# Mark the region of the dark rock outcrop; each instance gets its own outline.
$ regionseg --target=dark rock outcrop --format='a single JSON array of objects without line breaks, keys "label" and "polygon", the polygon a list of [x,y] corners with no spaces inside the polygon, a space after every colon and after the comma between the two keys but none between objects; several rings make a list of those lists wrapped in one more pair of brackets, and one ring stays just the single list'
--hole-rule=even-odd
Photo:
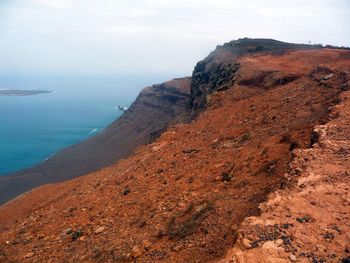
[{"label": "dark rock outcrop", "polygon": [[[203,60],[197,63],[193,72],[191,90],[190,107],[193,112],[197,112],[205,108],[207,103],[207,95],[219,91],[227,89],[234,84],[236,75],[239,69],[239,64],[234,63],[235,59],[242,55],[258,53],[271,53],[277,55],[282,54],[287,50],[306,48],[316,48],[318,47],[308,45],[300,44],[287,43],[271,39],[256,39],[244,38],[229,42],[217,47],[210,55]],[[288,78],[287,81],[291,81]]]},{"label": "dark rock outcrop", "polygon": [[194,70],[192,83],[191,88],[191,97],[190,106],[192,110],[199,110],[205,108],[207,95],[217,91],[225,90],[230,87],[233,83],[235,75],[239,68],[239,65],[235,63],[233,64],[217,64],[216,62],[209,60],[210,61],[203,60],[197,64]]}]

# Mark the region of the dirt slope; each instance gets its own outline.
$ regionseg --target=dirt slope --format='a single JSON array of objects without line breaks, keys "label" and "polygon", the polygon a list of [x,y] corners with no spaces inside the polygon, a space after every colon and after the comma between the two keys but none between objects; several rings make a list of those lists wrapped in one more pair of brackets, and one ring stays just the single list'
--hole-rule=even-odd
[{"label": "dirt slope", "polygon": [[[350,56],[348,51],[322,49],[290,51],[279,54],[252,54],[236,58],[233,62],[239,65],[234,81],[226,90],[208,95],[206,99],[207,108],[193,123],[178,125],[170,128],[153,143],[139,148],[134,155],[111,166],[86,176],[62,183],[44,186],[35,189],[0,208],[0,261],[7,262],[209,262],[227,258],[238,237],[250,230],[240,226],[247,217],[260,215],[259,205],[264,202],[269,194],[279,189],[294,186],[284,175],[291,169],[289,165],[296,153],[301,153],[318,139],[313,132],[315,126],[327,123],[329,118],[329,108],[338,103],[340,94],[349,87]],[[310,152],[309,162],[313,162],[312,151],[321,156],[317,163],[310,163],[318,168],[313,174],[336,172],[340,182],[332,185],[333,179],[328,183],[331,190],[338,189],[342,194],[349,193],[343,185],[346,181],[343,168],[347,146],[342,151],[331,143],[304,152]],[[291,220],[298,230],[313,234],[319,239],[318,231],[325,232],[324,227],[335,236],[327,235],[326,239],[335,242],[338,236],[336,228],[320,224],[320,229],[307,229],[309,222],[303,223],[304,228],[299,227],[295,217],[308,221],[307,214],[318,223],[320,213],[312,214],[312,208],[307,202],[301,211],[300,202],[295,204],[291,219],[273,219],[285,223]],[[331,146],[339,152],[334,164],[324,168],[321,161],[328,160],[322,151],[325,146],[328,154],[333,155]],[[344,213],[342,205],[349,201],[342,195],[334,196],[333,202],[342,199],[341,204],[326,207],[331,218],[334,208]],[[348,126],[339,129],[330,124],[323,129],[331,129],[335,141],[348,139],[339,133]],[[328,190],[322,187],[308,201],[316,203],[315,208],[320,206],[318,199],[322,192]],[[304,187],[296,189],[316,189],[318,185],[312,181],[303,181]],[[338,250],[344,249],[342,241],[334,252],[336,260],[342,256]],[[299,252],[309,253],[310,248],[306,244]],[[298,256],[294,249],[298,243],[293,241],[290,250]],[[289,209],[286,203],[279,209]],[[340,240],[346,240],[343,231]],[[342,214],[340,219],[346,219],[346,214]],[[294,198],[305,198],[301,195]]]},{"label": "dirt slope", "polygon": [[285,262],[340,262],[345,263],[350,262],[350,194],[349,188],[350,182],[350,161],[349,157],[350,149],[350,91],[341,94],[341,103],[332,108],[332,120],[324,125],[316,126],[315,133],[319,139],[312,149],[294,150],[296,156],[290,166],[290,172],[285,175],[286,180],[291,181],[289,190],[280,190],[270,195],[268,202],[261,204],[262,215],[258,217],[251,217],[245,220],[239,232],[239,239],[236,246],[228,253],[225,259],[219,262],[235,262],[239,263],[250,262],[264,263]]},{"label": "dirt slope", "polygon": [[43,184],[63,181],[92,172],[114,163],[121,158],[125,158],[131,154],[136,147],[148,143],[158,137],[163,130],[176,119],[181,120],[181,116],[186,109],[189,101],[191,78],[184,78],[182,79],[175,79],[159,85],[154,85],[143,90],[135,101],[127,111],[117,120],[108,127],[101,133],[96,136],[81,143],[72,146],[59,152],[48,160],[32,168],[21,171],[5,176],[0,176],[0,204],[1,204],[33,188]]}]

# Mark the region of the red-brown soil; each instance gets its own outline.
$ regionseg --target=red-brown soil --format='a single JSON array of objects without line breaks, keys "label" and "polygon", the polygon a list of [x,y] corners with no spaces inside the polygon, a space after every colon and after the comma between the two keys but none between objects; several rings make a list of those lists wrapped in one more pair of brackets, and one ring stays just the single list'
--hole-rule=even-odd
[{"label": "red-brown soil", "polygon": [[319,136],[319,141],[312,149],[294,150],[296,156],[290,166],[290,172],[285,175],[286,179],[292,181],[298,180],[290,189],[276,191],[269,196],[268,202],[261,204],[262,215],[258,217],[251,217],[246,219],[239,230],[239,240],[233,249],[229,251],[226,258],[220,262],[259,262],[263,263],[280,262],[350,262],[350,193],[349,189],[350,181],[350,161],[349,157],[350,149],[350,91],[341,94],[341,103],[332,109],[332,120],[324,125],[316,126],[315,131]]},{"label": "red-brown soil", "polygon": [[[154,143],[138,148],[134,155],[111,166],[86,176],[62,183],[43,186],[25,194],[0,208],[0,262],[207,262],[221,260],[228,262],[235,260],[232,251],[237,239],[241,242],[246,218],[260,215],[259,205],[267,200],[268,195],[277,190],[286,191],[295,185],[297,180],[289,180],[284,175],[291,170],[290,164],[297,153],[309,148],[312,142],[317,142],[313,127],[328,123],[330,108],[339,103],[339,97],[349,86],[350,57],[348,51],[321,49],[322,50],[290,51],[278,55],[258,54],[235,58],[234,62],[240,65],[233,85],[222,91],[207,96],[207,108],[192,123],[173,126],[161,135]],[[280,221],[288,222],[303,215],[293,213],[291,218]],[[320,158],[317,171],[326,172]],[[347,199],[338,205],[340,213],[347,213],[342,208]],[[336,259],[344,256],[337,250],[333,250]],[[312,200],[319,206],[319,195],[315,195]],[[332,133],[336,134],[343,129],[333,128]],[[318,218],[310,212],[310,216],[317,222]],[[248,261],[241,262],[280,262],[274,261]],[[342,194],[350,192],[344,188]],[[306,245],[304,252],[310,251]],[[339,159],[341,166],[345,161]],[[319,233],[310,231],[310,235]]]}]

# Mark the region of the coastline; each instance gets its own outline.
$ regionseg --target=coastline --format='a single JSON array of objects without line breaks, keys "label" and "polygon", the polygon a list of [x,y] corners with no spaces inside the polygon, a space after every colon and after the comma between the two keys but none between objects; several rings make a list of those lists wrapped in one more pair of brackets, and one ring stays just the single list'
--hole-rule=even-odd
[{"label": "coastline", "polygon": [[[114,163],[120,159],[125,158],[131,154],[138,146],[149,143],[159,136],[164,129],[178,118],[187,108],[189,99],[191,78],[184,78],[170,81],[161,84],[163,89],[159,90],[159,85],[154,85],[143,90],[129,108],[123,115],[95,135],[79,143],[66,148],[58,152],[51,156],[46,160],[30,168],[11,173],[0,177],[0,204],[7,202],[15,197],[43,184],[60,182],[93,172]],[[150,123],[146,128],[143,123]]]}]

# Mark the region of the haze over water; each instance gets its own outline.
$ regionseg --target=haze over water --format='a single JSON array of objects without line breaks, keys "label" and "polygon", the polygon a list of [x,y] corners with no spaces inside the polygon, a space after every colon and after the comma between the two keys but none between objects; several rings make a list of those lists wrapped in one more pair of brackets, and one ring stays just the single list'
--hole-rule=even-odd
[{"label": "haze over water", "polygon": [[83,77],[0,77],[0,89],[34,89],[53,90],[53,93],[28,96],[8,97],[0,96],[0,175],[4,175],[14,171],[30,167],[43,161],[64,148],[95,135],[119,117],[122,113],[114,107],[119,105],[128,106],[133,102],[142,88],[151,84],[164,81],[171,76],[149,75],[138,76],[132,75],[125,75],[121,76]]}]

